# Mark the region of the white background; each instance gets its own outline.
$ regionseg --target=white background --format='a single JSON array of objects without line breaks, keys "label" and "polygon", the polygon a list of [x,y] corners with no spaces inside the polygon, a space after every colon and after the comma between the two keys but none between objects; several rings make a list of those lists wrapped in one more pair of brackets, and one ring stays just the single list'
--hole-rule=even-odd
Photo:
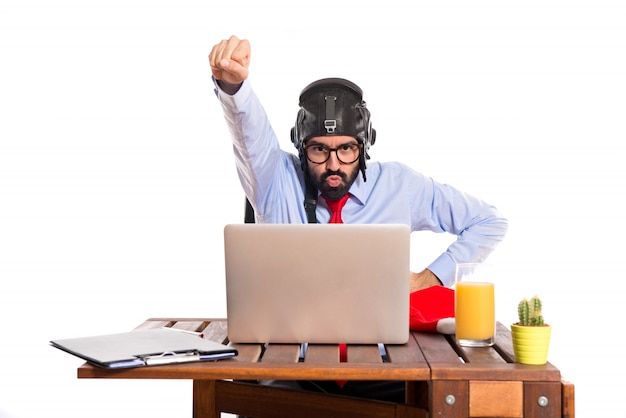
[{"label": "white background", "polygon": [[[191,383],[186,381],[139,381],[77,380],[76,369],[83,362],[48,346],[48,340],[127,330],[153,316],[206,317],[225,316],[222,240],[223,225],[242,221],[243,198],[234,167],[229,138],[219,104],[213,95],[207,56],[213,44],[233,33],[252,40],[251,79],[285,148],[290,150],[289,131],[296,116],[298,92],[312,80],[333,75],[351,79],[363,88],[379,137],[370,154],[377,160],[400,160],[443,182],[450,183],[498,206],[510,221],[510,234],[489,260],[503,271],[497,283],[497,317],[506,324],[514,321],[517,300],[538,293],[544,301],[544,315],[554,328],[549,358],[576,387],[577,417],[626,417],[623,380],[626,370],[618,342],[623,312],[623,213],[626,95],[626,7],[622,1],[492,1],[436,2],[354,2],[322,1],[306,3],[261,2],[171,1],[1,1],[0,13],[0,417],[182,417],[191,415]],[[451,238],[424,232],[414,236],[413,267],[420,270],[445,248]]]}]

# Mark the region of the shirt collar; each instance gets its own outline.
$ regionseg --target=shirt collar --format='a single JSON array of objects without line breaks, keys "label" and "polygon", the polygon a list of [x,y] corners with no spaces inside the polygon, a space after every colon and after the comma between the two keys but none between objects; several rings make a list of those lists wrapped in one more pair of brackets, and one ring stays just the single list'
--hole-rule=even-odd
[{"label": "shirt collar", "polygon": [[378,164],[372,164],[367,167],[367,181],[363,181],[362,173],[359,171],[357,178],[351,187],[349,191],[353,196],[362,205],[366,204],[370,196],[375,182],[379,175],[380,168]]}]

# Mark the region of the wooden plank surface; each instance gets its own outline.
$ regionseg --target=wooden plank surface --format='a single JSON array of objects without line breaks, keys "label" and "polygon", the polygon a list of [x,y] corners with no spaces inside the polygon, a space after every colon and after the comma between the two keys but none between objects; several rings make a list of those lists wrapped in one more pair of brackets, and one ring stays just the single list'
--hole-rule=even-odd
[{"label": "wooden plank surface", "polygon": [[232,343],[228,345],[233,348],[237,349],[238,355],[236,358],[237,361],[243,363],[255,363],[259,361],[264,350],[264,346],[261,344],[244,344]]},{"label": "wooden plank surface", "polygon": [[388,360],[393,363],[413,363],[415,364],[426,363],[425,358],[415,338],[415,335],[412,333],[407,344],[399,345],[384,345],[387,353]]},{"label": "wooden plank surface", "polygon": [[[229,344],[238,350],[239,354],[236,358],[214,362],[191,363],[119,370],[107,370],[85,364],[78,369],[78,378],[159,379],[229,379],[244,380],[267,379],[316,379],[335,380],[339,379],[362,380],[427,380],[431,374],[426,362],[414,362],[415,358],[421,358],[421,352],[416,349],[414,357],[405,353],[410,347],[391,350],[405,355],[396,357],[400,362],[383,364],[376,344],[369,347],[354,347],[350,363],[341,363],[323,358],[315,359],[316,346],[309,353],[314,361],[299,363],[299,345],[268,345],[266,349],[263,344]],[[206,333],[205,337],[220,342],[226,334],[226,320],[197,318],[188,319],[180,318],[152,318],[141,324],[138,328],[152,328],[166,326]]]},{"label": "wooden plank surface", "polygon": [[213,321],[211,322],[204,322],[206,325],[206,327],[200,331],[204,334],[204,338],[224,344],[228,343],[227,342],[227,325],[226,321]]},{"label": "wooden plank surface", "polygon": [[300,351],[300,344],[268,344],[262,357],[261,361],[264,363],[278,363],[289,364],[298,363]]},{"label": "wooden plank surface", "polygon": [[510,330],[506,326],[499,322],[498,321],[496,329],[496,346],[498,350],[502,356],[507,362],[512,363],[515,361],[514,351],[512,346],[512,342]]},{"label": "wooden plank surface", "polygon": [[[208,363],[195,363],[116,370],[106,370],[86,364],[78,368],[78,378],[194,379],[194,392],[199,391],[214,396],[213,381],[230,380],[282,379],[291,380],[305,379],[390,380],[405,380],[412,383],[408,386],[431,384],[430,397],[428,401],[432,416],[462,417],[469,416],[470,402],[474,405],[483,404],[477,400],[498,392],[495,388],[506,388],[505,395],[519,394],[518,390],[506,385],[524,385],[524,417],[558,417],[574,418],[574,385],[561,379],[559,370],[550,363],[543,366],[529,366],[515,363],[509,329],[498,323],[495,346],[491,348],[467,348],[458,346],[453,337],[432,333],[412,332],[408,344],[385,346],[386,354],[383,358],[377,345],[348,345],[348,363],[339,363],[338,345],[309,345],[304,360],[300,358],[301,350],[299,344],[232,344],[227,341],[227,320],[200,318],[152,318],[139,325],[137,329],[167,327],[203,333],[203,338],[233,346],[239,350],[238,358]],[[506,402],[512,409],[499,411],[510,417],[518,416],[517,401]],[[213,416],[214,411],[198,404],[193,408],[200,408],[202,416]],[[541,406],[537,399],[547,395],[548,404]],[[402,415],[412,416],[414,412],[410,408],[403,410]],[[473,411],[479,414],[492,413],[478,409]],[[453,395],[455,402],[449,403],[448,395]]]},{"label": "wooden plank surface", "polygon": [[[498,328],[496,348],[464,350],[450,343],[450,338],[440,334],[412,332],[408,345],[386,345],[387,357],[383,360],[376,345],[348,347],[348,363],[339,364],[336,346],[309,345],[304,362],[299,362],[299,345],[268,344],[266,349],[262,344],[229,344],[240,352],[236,359],[207,363],[195,363],[118,371],[98,369],[86,364],[79,369],[79,377],[89,378],[98,377],[120,378],[237,379],[249,379],[312,378],[366,380],[374,379],[403,380],[456,379],[546,381],[560,381],[560,372],[550,364],[543,366],[529,366],[507,362],[510,337],[506,328]],[[189,318],[152,318],[140,324],[139,328],[150,328],[168,326],[205,333],[205,337],[218,342],[227,342],[227,323],[225,319]]]},{"label": "wooden plank surface", "polygon": [[421,351],[423,354],[425,359],[429,364],[438,363],[462,363],[458,353],[451,346],[444,335],[432,333],[425,333],[415,332],[413,334]]},{"label": "wooden plank surface", "polygon": [[308,364],[313,363],[323,363],[334,364],[339,363],[339,345],[321,344],[316,344],[314,345],[309,345],[306,351],[306,354],[304,359],[304,363]]},{"label": "wooden plank surface", "polygon": [[364,363],[373,364],[382,363],[383,361],[378,345],[348,345],[347,350],[347,363]]},{"label": "wooden plank surface", "polygon": [[515,363],[511,342],[510,331],[499,322],[496,333],[496,344],[492,347],[485,347],[473,348],[460,346],[453,336],[431,335],[420,333],[415,333],[419,345],[431,369],[431,378],[441,380],[482,380],[505,381],[560,381],[561,377],[558,369],[549,363],[543,366],[531,366]]}]

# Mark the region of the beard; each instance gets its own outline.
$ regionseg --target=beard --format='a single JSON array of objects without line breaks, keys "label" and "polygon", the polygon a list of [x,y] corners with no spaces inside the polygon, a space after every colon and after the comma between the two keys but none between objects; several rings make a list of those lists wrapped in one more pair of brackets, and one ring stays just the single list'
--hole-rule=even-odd
[{"label": "beard", "polygon": [[[314,177],[309,169],[309,175],[315,185],[320,191],[322,195],[331,200],[338,200],[345,196],[356,179],[359,171],[359,166],[355,165],[350,173],[347,174],[341,170],[333,171],[329,170],[323,173],[318,177]],[[339,176],[342,180],[339,185],[335,187],[331,187],[326,181],[329,176]]]}]

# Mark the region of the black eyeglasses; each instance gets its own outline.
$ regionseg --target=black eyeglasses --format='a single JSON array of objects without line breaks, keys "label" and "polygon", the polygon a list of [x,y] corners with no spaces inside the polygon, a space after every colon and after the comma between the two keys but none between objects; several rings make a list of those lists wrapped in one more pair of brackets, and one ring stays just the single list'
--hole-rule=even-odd
[{"label": "black eyeglasses", "polygon": [[321,144],[312,144],[305,147],[306,156],[308,160],[315,164],[324,164],[330,157],[331,150],[335,152],[338,160],[344,164],[349,164],[353,163],[359,159],[361,147],[361,144],[347,143],[338,146],[337,148],[330,148]]}]

